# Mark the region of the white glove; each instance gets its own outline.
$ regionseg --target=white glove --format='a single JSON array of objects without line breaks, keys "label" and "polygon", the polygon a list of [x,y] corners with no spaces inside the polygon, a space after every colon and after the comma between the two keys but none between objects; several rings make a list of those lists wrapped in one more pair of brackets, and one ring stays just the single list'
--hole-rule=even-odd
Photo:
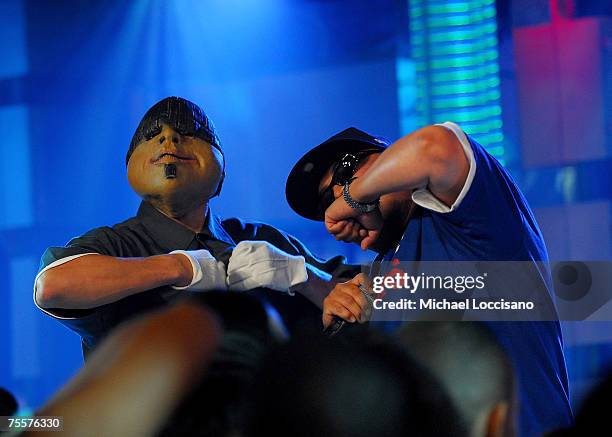
[{"label": "white glove", "polygon": [[189,285],[180,287],[178,286],[172,286],[172,288],[179,290],[194,291],[227,290],[226,277],[226,269],[224,263],[215,259],[208,250],[201,249],[192,251],[176,250],[169,253],[174,254],[182,254],[188,258],[192,266],[193,272],[193,276]]},{"label": "white glove", "polygon": [[261,287],[291,293],[290,287],[307,281],[307,272],[304,257],[291,255],[264,241],[242,241],[234,248],[228,264],[227,277],[229,289],[235,291],[245,291]]}]

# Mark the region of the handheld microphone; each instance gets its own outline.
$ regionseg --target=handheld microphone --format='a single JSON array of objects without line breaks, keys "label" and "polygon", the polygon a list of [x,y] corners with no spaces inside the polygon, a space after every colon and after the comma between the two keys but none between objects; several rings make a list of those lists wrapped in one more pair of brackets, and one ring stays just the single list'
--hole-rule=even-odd
[{"label": "handheld microphone", "polygon": [[[345,320],[337,316],[333,316],[332,321],[323,331],[324,335],[331,338],[339,332],[345,326],[346,322]],[[359,289],[368,301],[371,306],[373,303],[373,298],[371,294],[367,291],[363,285],[359,285]]]},{"label": "handheld microphone", "polygon": [[324,335],[331,338],[335,335],[343,328],[346,323],[346,321],[336,316],[333,316],[332,321],[323,331],[323,335]]}]

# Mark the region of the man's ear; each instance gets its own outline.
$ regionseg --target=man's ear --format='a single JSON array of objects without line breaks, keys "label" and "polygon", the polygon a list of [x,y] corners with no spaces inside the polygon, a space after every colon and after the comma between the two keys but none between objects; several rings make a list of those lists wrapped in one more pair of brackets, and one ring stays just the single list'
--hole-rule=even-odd
[{"label": "man's ear", "polygon": [[220,149],[216,149],[221,156],[222,161],[221,172],[221,176],[215,192],[210,198],[211,199],[220,195],[221,190],[223,185],[226,174],[225,169],[226,171],[226,165],[225,156],[221,150]]},{"label": "man's ear", "polygon": [[494,406],[490,411],[488,415],[486,427],[486,437],[514,437],[515,433],[514,430],[514,426],[512,422],[512,416],[510,410],[508,401],[501,401]]},{"label": "man's ear", "polygon": [[216,197],[220,195],[221,190],[225,177],[225,172],[223,169],[220,180],[218,184],[216,192],[215,192],[211,198],[212,198]]}]

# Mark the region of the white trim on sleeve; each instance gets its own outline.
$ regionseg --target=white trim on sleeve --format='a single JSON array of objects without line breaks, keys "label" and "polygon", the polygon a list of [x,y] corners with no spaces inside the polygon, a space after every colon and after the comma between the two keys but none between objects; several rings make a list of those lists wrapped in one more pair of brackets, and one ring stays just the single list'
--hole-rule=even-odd
[{"label": "white trim on sleeve", "polygon": [[476,170],[476,163],[471,145],[465,134],[457,124],[450,122],[446,122],[436,125],[445,127],[454,133],[460,142],[469,161],[469,171],[463,187],[453,205],[450,208],[438,199],[425,187],[415,190],[412,195],[412,200],[417,204],[425,208],[441,213],[448,213],[457,209],[467,194],[470,188],[474,178]]},{"label": "white trim on sleeve", "polygon": [[100,255],[94,252],[78,254],[62,258],[59,259],[46,266],[36,275],[34,283],[33,292],[33,299],[36,306],[42,311],[46,314],[51,316],[57,319],[68,320],[75,319],[75,317],[67,317],[59,316],[40,306],[36,299],[36,284],[39,277],[46,271],[86,255]]}]

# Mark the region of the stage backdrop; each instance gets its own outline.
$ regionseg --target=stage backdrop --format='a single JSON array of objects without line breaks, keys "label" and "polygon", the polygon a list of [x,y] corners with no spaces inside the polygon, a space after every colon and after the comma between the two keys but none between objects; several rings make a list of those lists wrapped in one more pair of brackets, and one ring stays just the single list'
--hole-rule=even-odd
[{"label": "stage backdrop", "polygon": [[[135,214],[139,201],[126,183],[125,156],[132,133],[145,110],[162,97],[179,94],[200,104],[216,124],[227,159],[227,178],[221,195],[211,206],[222,215],[269,222],[300,237],[320,256],[344,254],[355,262],[372,259],[354,246],[335,242],[318,224],[295,216],[284,199],[284,181],[293,164],[306,150],[351,125],[394,140],[420,119],[407,107],[423,95],[417,83],[407,82],[424,53],[411,53],[411,30],[421,32],[422,19],[413,15],[433,2],[391,0],[280,1],[276,0],[116,0],[103,2],[23,0],[6,0],[0,3],[0,121],[3,168],[0,172],[0,363],[0,383],[18,396],[24,412],[38,407],[83,364],[78,337],[34,308],[31,288],[42,252],[48,246],[65,244],[70,238],[97,226],[114,224]],[[526,147],[522,142],[521,109],[529,100],[530,61],[545,59],[530,51],[521,28],[551,24],[551,13],[536,19],[525,19],[522,2],[471,2],[486,9],[486,44],[497,41],[497,49],[487,55],[488,68],[499,68],[486,78],[502,106],[491,108],[496,146],[534,207],[554,259],[609,259],[611,255],[610,218],[610,156],[607,147],[575,146],[592,152],[585,157],[547,143]],[[581,395],[611,361],[610,326],[575,324],[566,326],[569,366],[574,395]],[[610,31],[604,16],[597,29]],[[564,32],[579,31],[569,25]]]}]

